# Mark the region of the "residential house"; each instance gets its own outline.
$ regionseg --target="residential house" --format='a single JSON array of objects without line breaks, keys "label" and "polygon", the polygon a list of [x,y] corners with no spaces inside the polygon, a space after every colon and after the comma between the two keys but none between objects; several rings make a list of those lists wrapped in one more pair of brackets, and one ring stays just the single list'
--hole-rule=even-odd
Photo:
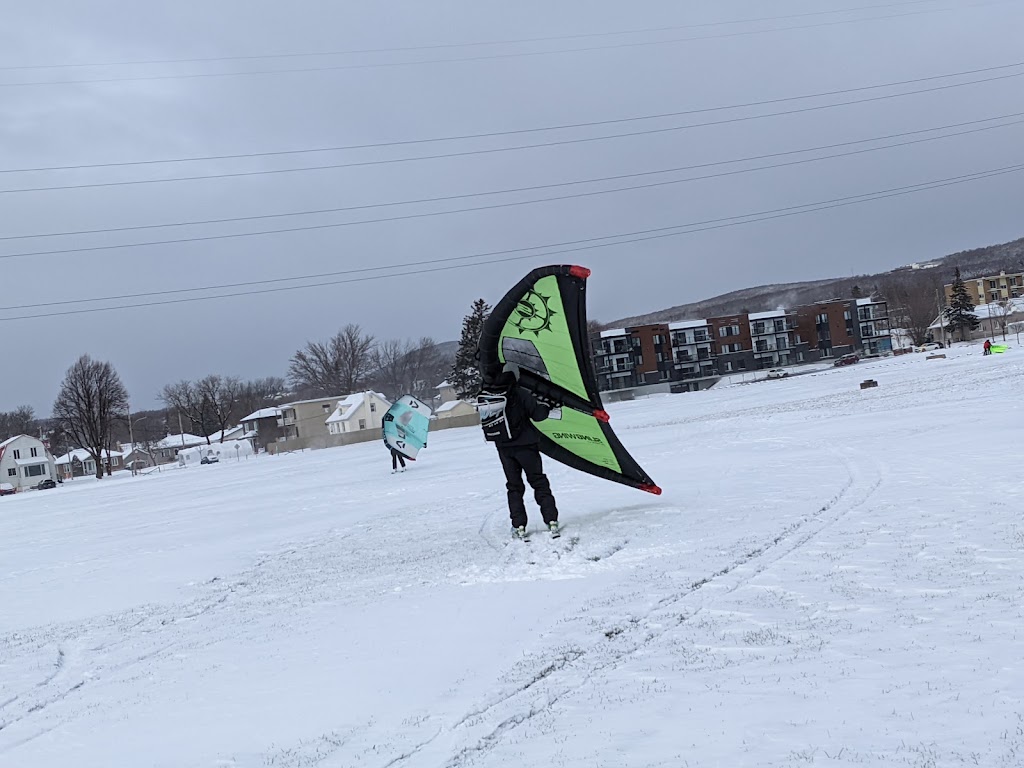
[{"label": "residential house", "polygon": [[[975,306],[1017,298],[1024,297],[1024,273],[1014,273],[1008,274],[1002,270],[999,275],[995,275],[964,279],[965,287]],[[944,285],[946,304],[951,304],[952,292],[952,283]]]},{"label": "residential house", "polygon": [[865,354],[872,355],[884,354],[892,351],[892,340],[887,301],[870,298],[861,298],[856,300],[857,322],[856,328],[858,345]]},{"label": "residential house", "polygon": [[243,435],[252,441],[254,447],[257,451],[266,450],[267,446],[281,439],[284,434],[283,428],[280,424],[282,417],[282,409],[275,407],[267,407],[254,412],[241,419],[240,424],[244,430]]},{"label": "residential house", "polygon": [[980,321],[978,328],[974,331],[967,334],[967,338],[961,339],[959,330],[952,337],[945,329],[948,322],[944,315],[938,315],[929,327],[932,338],[946,343],[955,340],[989,339],[994,341],[1004,339],[1008,333],[1014,332],[1008,327],[1012,323],[1024,322],[1024,297],[997,303],[989,303],[976,306],[973,313]]},{"label": "residential house", "polygon": [[474,417],[477,413],[476,409],[468,402],[461,400],[455,400],[442,403],[434,412],[435,417],[442,420],[447,419],[463,417]]},{"label": "residential house", "polygon": [[58,476],[54,459],[42,441],[37,438],[26,435],[17,435],[0,443],[0,483],[10,484],[17,490],[24,490],[30,488],[47,479],[57,480]]},{"label": "residential house", "polygon": [[333,412],[343,397],[336,396],[298,401],[280,405],[279,407],[281,414],[276,421],[281,432],[276,440],[281,441],[299,438],[308,438],[330,434],[325,421]]},{"label": "residential house", "polygon": [[392,405],[380,393],[366,391],[351,395],[338,401],[334,410],[324,421],[328,434],[335,435],[366,430],[380,430],[383,425],[383,416]]},{"label": "residential house", "polygon": [[439,404],[443,404],[451,402],[458,401],[459,399],[454,387],[451,383],[445,380],[435,388],[439,393],[437,397]]},{"label": "residential house", "polygon": [[123,455],[122,461],[125,469],[135,471],[156,466],[158,462],[154,451],[149,450],[144,446],[140,444],[133,444],[129,443],[120,445],[119,449]]},{"label": "residential house", "polygon": [[[84,449],[75,449],[55,460],[57,470],[61,478],[66,480],[75,477],[82,477],[95,476],[97,468],[94,458]],[[104,474],[108,475],[126,468],[122,452],[108,449],[102,452],[102,459]]]},{"label": "residential house", "polygon": [[646,391],[696,391],[713,386],[723,375],[779,367],[837,357],[859,350],[866,354],[885,354],[892,350],[887,303],[879,298],[835,299],[791,309],[780,308],[775,310],[603,331],[594,341],[595,371],[600,389],[624,395],[638,387],[644,387]]},{"label": "residential house", "polygon": [[245,428],[241,423],[238,426],[230,427],[224,430],[220,430],[210,435],[209,439],[211,443],[215,443],[228,442],[246,438],[245,432]]}]

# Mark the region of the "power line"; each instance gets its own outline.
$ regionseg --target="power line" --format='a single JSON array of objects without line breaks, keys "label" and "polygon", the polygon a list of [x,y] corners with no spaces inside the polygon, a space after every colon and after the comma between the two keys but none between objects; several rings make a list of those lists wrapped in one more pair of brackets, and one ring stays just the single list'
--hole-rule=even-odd
[{"label": "power line", "polygon": [[[722,39],[818,28],[923,15],[958,10],[963,8],[940,8],[878,16],[874,16],[760,30],[751,30],[650,41],[642,41],[541,51],[533,51],[493,54],[456,58],[423,59],[415,61],[348,64],[287,69],[252,70],[228,72],[141,76],[0,83],[0,88],[154,81],[205,79],[282,74],[304,74],[318,72],[394,68],[439,64],[463,63],[555,55],[654,46],[696,41]],[[996,0],[992,2],[965,6],[965,8],[977,8],[1003,4],[1015,0]]]},{"label": "power line", "polygon": [[[331,208],[178,222],[20,235],[0,236],[0,241],[86,235],[266,220],[286,217],[318,215],[418,204],[442,202],[471,198],[535,191],[586,184],[607,182],[709,168],[871,143],[970,126],[1024,116],[1023,111],[993,117],[863,139],[720,161],[640,172],[488,191]],[[956,137],[1021,124],[1024,120],[1013,121],[850,152],[838,153],[713,175],[662,182],[657,185],[647,185],[606,190],[579,195],[603,194],[661,185],[667,185],[790,166]],[[24,254],[0,255],[0,259],[31,255],[53,255],[68,251],[46,251]],[[148,244],[137,243],[114,246],[100,246],[100,249],[131,247]],[[239,233],[225,237],[253,236],[261,233]],[[515,205],[543,202],[549,199],[519,202]],[[364,222],[345,222],[336,226],[347,226]],[[443,215],[460,211],[450,211],[426,215]],[[173,243],[188,242],[176,239]]]},{"label": "power line", "polygon": [[159,184],[216,179],[235,178],[349,168],[500,153],[530,149],[596,142],[615,139],[675,132],[697,128],[717,126],[775,117],[806,113],[839,107],[879,101],[1020,77],[1024,75],[1024,71],[959,83],[948,84],[894,94],[889,94],[801,108],[690,124],[599,136],[560,140],[516,146],[463,151],[407,158],[399,158],[281,169],[269,169],[153,179],[133,180],[11,189],[0,190],[0,195],[37,192],[74,190],[92,188],[111,188],[149,184]]},{"label": "power line", "polygon": [[519,44],[641,34],[793,19],[935,3],[939,0],[912,0],[905,2],[880,4],[776,16],[750,18],[728,21],[709,22],[602,32],[461,43],[432,44],[412,46],[266,54],[118,61],[108,62],[73,63],[0,66],[0,71],[102,67],[257,60],[386,53]]},{"label": "power line", "polygon": [[[360,273],[481,258],[489,256],[543,250],[544,252],[513,256],[488,261],[411,270],[393,274],[374,275],[295,286],[287,286],[211,296],[190,297],[116,306],[73,310],[0,318],[0,322],[73,315],[231,298],[321,287],[445,271],[617,246],[766,221],[916,193],[1023,171],[1023,163],[953,177],[829,200],[685,224],[573,241],[563,244],[577,247],[560,248],[561,244],[535,246],[464,256],[412,262],[406,265],[390,265],[322,274],[326,276]],[[227,285],[128,295],[123,298],[130,298],[219,289],[230,287],[311,279],[307,276]],[[49,306],[65,302],[0,308],[0,311]],[[88,299],[70,303],[107,300],[111,299]]]},{"label": "power line", "polygon": [[[524,206],[564,200],[590,197],[724,177],[827,159],[860,154],[890,147],[921,143],[935,139],[919,139],[898,144],[770,165],[674,180],[655,182],[625,187],[568,194],[522,201],[514,201],[442,211],[406,214],[353,221],[287,227],[253,232],[221,234],[132,243],[80,247],[16,253],[3,255],[0,259],[39,256],[45,256],[113,250],[161,245],[175,245],[196,242],[205,242],[306,231],[313,231],[426,218],[464,213]],[[955,135],[963,135],[989,129],[985,128],[965,131]],[[506,190],[490,193],[475,193],[467,196],[508,193]],[[410,204],[396,202],[379,205],[393,205]],[[1013,125],[1023,121],[1005,124]],[[349,210],[360,208],[356,205]]]},{"label": "power line", "polygon": [[[315,153],[383,148],[480,139],[600,126],[734,110],[876,90],[1024,67],[1024,61],[877,84],[735,104],[644,115],[498,131],[382,142],[284,150],[129,161],[4,169],[0,169],[0,174],[76,170],[237,159],[245,159]],[[912,95],[922,91],[908,91],[894,96]],[[984,79],[957,85],[990,82]],[[410,158],[414,160],[432,158]]]}]

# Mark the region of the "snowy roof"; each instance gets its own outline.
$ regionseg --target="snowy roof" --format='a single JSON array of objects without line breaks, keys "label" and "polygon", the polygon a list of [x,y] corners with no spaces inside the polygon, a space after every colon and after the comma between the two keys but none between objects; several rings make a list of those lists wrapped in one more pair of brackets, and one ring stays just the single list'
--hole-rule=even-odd
[{"label": "snowy roof", "polygon": [[276,407],[270,407],[258,410],[241,419],[240,422],[245,422],[268,418],[276,418],[281,416],[281,409]]},{"label": "snowy roof", "polygon": [[16,459],[14,463],[18,466],[28,466],[42,464],[49,462],[46,455],[38,457],[32,457],[24,459]]},{"label": "snowy roof", "polygon": [[600,338],[609,338],[628,335],[626,329],[616,329],[612,330],[601,331]]},{"label": "snowy roof", "polygon": [[754,321],[781,317],[785,316],[786,312],[784,309],[777,309],[772,311],[753,313],[749,313],[749,320]]},{"label": "snowy roof", "polygon": [[184,439],[184,445],[205,443],[207,438],[187,433],[186,433],[180,434],[169,434],[158,442],[157,445],[160,448],[170,448],[181,447]]},{"label": "snowy roof", "polygon": [[17,435],[0,442],[0,449],[4,448],[12,443],[22,435]]},{"label": "snowy roof", "polygon": [[[84,449],[75,449],[56,459],[55,462],[58,465],[68,464],[72,459],[77,459],[80,463],[92,458],[88,451]],[[102,453],[106,457],[123,457],[124,453],[117,451],[109,450]]]},{"label": "snowy roof", "polygon": [[298,405],[321,403],[331,401],[339,401],[344,399],[344,397],[338,396],[327,396],[329,397],[316,398],[290,402],[282,404],[281,408],[291,408]]},{"label": "snowy roof", "polygon": [[435,389],[441,390],[440,389],[453,387],[453,385],[447,380],[445,380],[435,387]]},{"label": "snowy roof", "polygon": [[473,407],[469,404],[462,400],[455,400],[441,404],[435,411],[436,414],[444,413],[453,410],[459,406],[464,404],[470,407]]},{"label": "snowy roof", "polygon": [[210,440],[220,441],[222,438],[226,440],[234,439],[243,432],[243,427],[240,425],[236,426],[230,427],[224,430],[219,430],[208,436]]},{"label": "snowy roof", "polygon": [[670,330],[678,330],[702,327],[708,327],[708,321],[701,319],[699,320],[694,320],[682,321],[671,323],[668,326]]},{"label": "snowy roof", "polygon": [[368,391],[347,396],[339,401],[335,410],[325,421],[325,423],[335,423],[349,420],[359,411],[359,407],[365,402],[368,396],[374,396],[390,406],[390,404],[382,394],[374,392]]},{"label": "snowy roof", "polygon": [[[981,320],[988,320],[991,316],[993,320],[1001,321],[1004,317],[1003,307],[997,303],[976,305],[972,313]],[[1019,315],[1024,312],[1024,298],[1008,299],[1005,315],[1006,320],[1019,321]],[[941,328],[947,324],[945,319],[940,313],[928,328]]]}]

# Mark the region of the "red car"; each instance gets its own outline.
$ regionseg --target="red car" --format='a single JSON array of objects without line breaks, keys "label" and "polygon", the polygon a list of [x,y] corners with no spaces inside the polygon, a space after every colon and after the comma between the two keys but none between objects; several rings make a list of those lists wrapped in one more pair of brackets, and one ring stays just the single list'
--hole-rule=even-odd
[{"label": "red car", "polygon": [[843,366],[853,364],[859,362],[859,358],[857,354],[851,353],[852,354],[847,354],[838,359],[834,363],[834,367]]},{"label": "red car", "polygon": [[13,495],[17,492],[14,486],[8,483],[0,483],[0,496]]}]

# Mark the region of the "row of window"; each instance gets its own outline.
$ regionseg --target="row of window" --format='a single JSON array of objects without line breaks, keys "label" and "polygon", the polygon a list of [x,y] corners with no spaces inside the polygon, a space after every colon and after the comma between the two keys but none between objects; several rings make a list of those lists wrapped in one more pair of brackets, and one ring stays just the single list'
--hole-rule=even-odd
[{"label": "row of window", "polygon": [[[15,460],[21,460],[21,449],[17,449],[13,451],[13,456]],[[38,456],[38,450],[35,446],[30,449],[31,457],[36,459]]]},{"label": "row of window", "polygon": [[[38,464],[36,465],[30,465],[23,468],[23,477],[38,477],[46,474],[46,464]],[[17,468],[8,468],[8,477],[17,477]]]}]

